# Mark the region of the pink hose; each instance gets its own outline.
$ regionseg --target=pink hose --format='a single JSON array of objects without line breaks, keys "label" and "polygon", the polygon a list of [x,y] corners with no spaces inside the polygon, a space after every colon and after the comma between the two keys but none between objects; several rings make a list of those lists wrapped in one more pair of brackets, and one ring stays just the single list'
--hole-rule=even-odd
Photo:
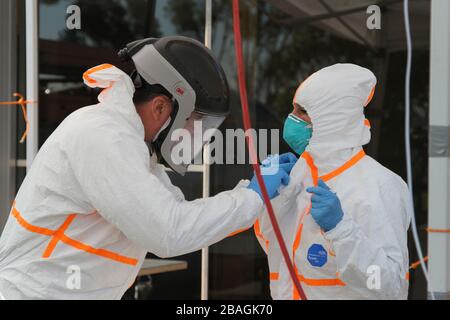
[{"label": "pink hose", "polygon": [[[296,290],[303,301],[307,299],[296,273],[294,267],[289,255],[286,245],[284,241],[272,206],[261,173],[260,167],[257,160],[256,150],[254,146],[252,135],[246,135],[250,156],[257,179],[259,185],[261,189],[263,198],[268,212],[271,223],[283,256]],[[243,63],[242,44],[240,25],[239,0],[233,0],[233,24],[235,48],[240,96],[244,127],[247,133],[251,128],[251,122],[249,112],[245,76],[245,72]]]}]

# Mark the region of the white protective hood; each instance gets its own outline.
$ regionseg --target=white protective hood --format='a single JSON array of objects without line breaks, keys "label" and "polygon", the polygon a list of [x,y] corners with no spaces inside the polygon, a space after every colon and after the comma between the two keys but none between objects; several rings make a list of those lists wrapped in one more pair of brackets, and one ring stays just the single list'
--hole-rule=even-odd
[{"label": "white protective hood", "polygon": [[[312,119],[313,133],[309,145],[292,170],[290,183],[273,202],[281,230],[290,250],[296,273],[308,299],[406,299],[408,294],[408,259],[407,234],[411,213],[411,208],[408,188],[401,178],[365,154],[361,147],[370,141],[370,125],[364,116],[364,106],[370,102],[376,81],[375,76],[367,69],[351,64],[336,64],[314,73],[300,86],[295,95],[294,102],[304,107]],[[299,299],[287,269],[282,260],[269,219],[264,213],[255,225],[255,232],[262,247],[268,255],[271,294],[273,299]],[[324,232],[310,213],[311,195],[306,189],[317,184],[317,178],[322,179],[339,198],[345,216],[331,231]],[[377,278],[377,286],[373,285],[375,269],[381,276]]]},{"label": "white protective hood", "polygon": [[98,95],[98,101],[101,102],[103,107],[108,108],[112,108],[116,112],[120,114],[144,137],[144,128],[142,122],[137,113],[133,101],[133,97],[135,90],[134,84],[129,76],[124,72],[115,66],[108,64],[103,64],[90,69],[83,74],[83,80],[86,85],[92,88],[101,88],[105,89]]},{"label": "white protective hood", "polygon": [[350,158],[353,150],[366,144],[370,141],[370,126],[364,115],[364,106],[370,102],[376,82],[374,74],[368,69],[352,64],[336,64],[317,71],[305,80],[298,89],[294,97],[294,102],[305,108],[312,121],[313,131],[309,144],[306,150],[312,155],[320,173],[330,171],[340,166]]}]

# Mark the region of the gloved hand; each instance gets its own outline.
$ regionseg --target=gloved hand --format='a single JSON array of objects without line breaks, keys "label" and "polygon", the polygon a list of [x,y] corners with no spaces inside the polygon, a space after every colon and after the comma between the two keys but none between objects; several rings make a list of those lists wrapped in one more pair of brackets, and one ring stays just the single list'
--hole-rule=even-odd
[{"label": "gloved hand", "polygon": [[[278,195],[278,190],[281,185],[287,185],[289,182],[289,174],[291,170],[295,163],[285,163],[279,165],[275,171],[273,167],[261,166],[261,172],[268,194],[270,199],[272,199]],[[263,199],[261,190],[257,180],[256,175],[254,175],[249,184],[247,188],[251,189],[258,193],[262,200]]]},{"label": "gloved hand", "polygon": [[[277,154],[273,155],[269,155],[266,159],[262,161],[261,165],[264,167],[268,167],[273,166],[279,164],[279,165],[286,164],[295,164],[298,160],[297,156],[290,152],[289,152],[279,155]],[[290,170],[286,173],[290,174]],[[291,170],[292,168],[294,166],[291,166]]]},{"label": "gloved hand", "polygon": [[331,230],[341,221],[343,217],[343,213],[340,201],[336,194],[320,179],[317,187],[311,187],[307,188],[306,192],[312,193],[311,202],[312,203],[311,214],[314,219],[319,226],[326,232]]},{"label": "gloved hand", "polygon": [[267,175],[277,173],[280,168],[285,170],[288,175],[289,175],[293,167],[296,163],[298,159],[293,153],[289,152],[279,155],[277,154],[273,155],[269,155],[266,159],[262,161],[261,166],[268,169],[265,171]]}]

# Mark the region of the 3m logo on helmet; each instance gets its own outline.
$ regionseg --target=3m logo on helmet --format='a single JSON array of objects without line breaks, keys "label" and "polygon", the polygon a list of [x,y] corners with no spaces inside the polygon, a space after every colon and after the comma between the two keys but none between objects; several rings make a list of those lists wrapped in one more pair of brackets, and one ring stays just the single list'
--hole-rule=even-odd
[{"label": "3m logo on helmet", "polygon": [[185,91],[182,87],[178,87],[175,89],[176,93],[180,96],[183,96],[185,92]]}]

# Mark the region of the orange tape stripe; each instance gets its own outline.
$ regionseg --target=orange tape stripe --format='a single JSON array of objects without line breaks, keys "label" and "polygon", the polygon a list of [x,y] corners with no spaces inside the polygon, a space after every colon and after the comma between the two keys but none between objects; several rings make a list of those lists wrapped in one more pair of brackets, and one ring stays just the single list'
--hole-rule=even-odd
[{"label": "orange tape stripe", "polygon": [[294,255],[298,248],[300,243],[302,232],[303,227],[303,223],[300,223],[299,227],[298,228],[297,232],[293,245],[293,251]]},{"label": "orange tape stripe", "polygon": [[[416,268],[421,264],[421,260],[419,260],[411,264],[409,268],[411,269],[415,269]],[[427,256],[425,256],[423,260],[423,262],[424,262],[428,261],[429,257]]]},{"label": "orange tape stripe", "polygon": [[245,229],[240,229],[234,232],[230,233],[227,237],[231,237],[243,232],[248,230],[249,229],[251,228],[243,228]]},{"label": "orange tape stripe", "polygon": [[[347,162],[339,168],[327,174],[320,177],[323,181],[327,181],[337,176],[354,165],[365,156],[364,150],[361,150]],[[301,275],[299,275],[299,280],[311,286],[343,286],[346,284],[338,278],[334,279],[311,279],[305,278]],[[318,170],[314,163],[313,159],[308,152],[304,152],[302,156],[307,163],[310,169],[314,185],[317,185],[318,179]],[[296,237],[293,244],[293,258],[294,266],[297,272],[297,268],[295,265],[295,255],[300,243],[303,226],[301,222],[297,231]],[[297,300],[300,299],[299,295],[295,287],[293,291],[293,299]],[[308,213],[310,209],[312,204],[309,205]]]},{"label": "orange tape stripe", "polygon": [[[421,263],[421,260],[419,260],[415,262],[410,265],[409,269],[412,270],[416,269]],[[408,272],[410,271],[406,272],[405,278],[408,282],[410,279],[410,272]],[[425,262],[429,260],[429,257],[427,256],[425,256],[423,260],[423,262]]]},{"label": "orange tape stripe", "polygon": [[113,67],[113,65],[104,63],[106,64],[104,64],[91,68],[85,72],[83,74],[83,79],[90,83],[96,83],[96,80],[92,79],[90,76],[92,73],[106,69]]},{"label": "orange tape stripe", "polygon": [[373,97],[375,92],[375,87],[377,86],[374,86],[371,91],[364,105],[365,108],[371,101]]},{"label": "orange tape stripe", "polygon": [[450,233],[450,229],[441,229],[427,228],[426,231],[432,233]]},{"label": "orange tape stripe", "polygon": [[55,232],[56,231],[52,230],[35,226],[30,224],[26,221],[23,218],[14,206],[11,213],[16,219],[20,225],[29,231],[40,234],[48,236],[53,236]]},{"label": "orange tape stripe", "polygon": [[266,249],[268,250],[269,245],[269,241],[266,239],[265,238],[260,230],[259,220],[258,218],[255,222],[254,226],[255,234],[258,237],[266,244]]},{"label": "orange tape stripe", "polygon": [[301,300],[300,296],[298,292],[294,286],[293,292],[294,290],[293,295],[293,300]]},{"label": "orange tape stripe", "polygon": [[[87,252],[93,254],[119,262],[126,264],[132,265],[136,265],[138,261],[137,259],[131,258],[124,256],[118,254],[105,249],[100,249],[94,248],[79,241],[70,238],[63,233],[60,235],[58,234],[59,241],[61,241],[73,247]],[[54,236],[61,228],[57,230],[52,230],[32,225],[25,221],[16,208],[13,206],[12,210],[12,214],[17,220],[19,224],[29,231],[40,234],[48,236]],[[65,223],[69,224],[73,219],[66,219]]]},{"label": "orange tape stripe", "polygon": [[64,222],[60,227],[55,233],[44,252],[42,257],[45,258],[51,257],[50,256],[56,246],[57,243],[61,240],[61,236],[63,235],[65,231],[72,222],[76,216],[76,214],[70,214]]},{"label": "orange tape stripe", "polygon": [[[311,175],[313,182],[313,183],[316,187],[318,183],[318,170],[314,163],[313,159],[309,153],[305,151],[304,153],[300,156],[304,158],[311,171]],[[298,275],[298,269],[295,263],[295,255],[298,248],[300,244],[303,226],[303,223],[300,222],[295,239],[294,240],[292,251],[293,259],[293,263],[295,271]],[[300,300],[300,296],[298,292],[294,286],[293,291],[293,299],[296,300]],[[310,204],[307,210],[306,214],[308,214],[310,210],[311,206],[311,204]]]},{"label": "orange tape stripe", "polygon": [[29,123],[27,115],[26,106],[24,105],[28,104],[32,104],[36,103],[33,101],[29,101],[24,99],[23,95],[22,95],[18,93],[14,93],[13,95],[14,97],[18,97],[19,99],[18,101],[14,101],[0,102],[0,105],[20,105],[21,107],[22,112],[23,116],[26,126],[25,130],[21,137],[21,138],[18,143],[23,143],[29,131]]},{"label": "orange tape stripe", "polygon": [[279,280],[279,273],[277,272],[271,272],[269,275],[270,280],[273,281]]},{"label": "orange tape stripe", "polygon": [[365,154],[364,150],[360,150],[360,151],[341,167],[327,174],[320,177],[323,181],[327,181],[339,175],[354,165],[365,156]]},{"label": "orange tape stripe", "polygon": [[[295,262],[295,254],[299,246],[301,238],[303,226],[303,223],[300,223],[297,232],[293,245],[293,263],[296,274],[298,274],[298,269]],[[300,296],[295,286],[293,288],[293,299],[296,300],[300,300]]]},{"label": "orange tape stripe", "polygon": [[305,152],[302,153],[302,157],[304,158],[308,165],[310,169],[314,185],[317,186],[318,182],[318,170],[314,163],[313,159],[309,153],[305,151]]},{"label": "orange tape stripe", "polygon": [[[412,270],[416,269],[421,263],[421,260],[419,260],[415,262],[410,265],[409,269]],[[410,272],[406,272],[405,279],[409,281],[410,279]],[[423,262],[427,262],[429,259],[428,255],[427,257],[426,255],[423,260]]]},{"label": "orange tape stripe", "polygon": [[23,101],[20,100],[16,101],[6,101],[0,102],[0,105],[17,105],[28,104],[32,104],[35,102],[31,101]]},{"label": "orange tape stripe", "polygon": [[106,258],[119,262],[126,264],[133,265],[137,265],[137,259],[131,258],[124,256],[118,254],[105,249],[98,249],[85,244],[79,241],[70,238],[63,234],[60,240],[65,243],[80,250],[86,251],[86,252]]},{"label": "orange tape stripe", "polygon": [[364,125],[368,127],[369,128],[371,128],[371,124],[369,120],[367,119],[364,120]]},{"label": "orange tape stripe", "polygon": [[302,275],[298,275],[298,277],[299,281],[303,282],[308,285],[311,286],[346,286],[346,285],[342,280],[338,278],[326,279],[318,279],[306,278]]},{"label": "orange tape stripe", "polygon": [[[342,280],[338,278],[330,279],[316,279],[306,278],[302,275],[297,275],[299,281],[304,283],[309,286],[346,286],[346,285]],[[293,293],[293,300],[300,300],[300,297],[295,287],[294,286]]]}]

